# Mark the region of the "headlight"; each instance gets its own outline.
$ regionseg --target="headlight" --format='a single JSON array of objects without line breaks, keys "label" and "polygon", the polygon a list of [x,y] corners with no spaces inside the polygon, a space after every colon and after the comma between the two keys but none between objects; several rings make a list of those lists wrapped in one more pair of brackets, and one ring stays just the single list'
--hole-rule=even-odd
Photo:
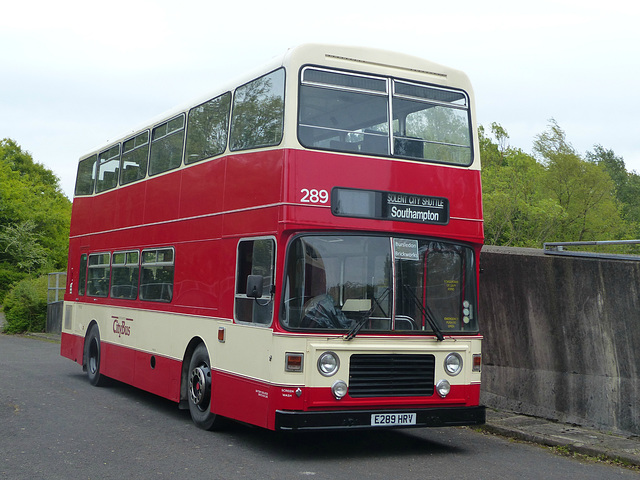
[{"label": "headlight", "polygon": [[334,375],[338,371],[340,362],[338,356],[333,352],[325,352],[318,357],[317,368],[321,375],[328,377]]},{"label": "headlight", "polygon": [[457,353],[450,353],[446,358],[444,363],[444,367],[447,374],[451,376],[455,376],[459,374],[462,370],[463,362],[462,357]]},{"label": "headlight", "polygon": [[436,388],[437,392],[442,398],[446,397],[449,393],[451,388],[450,383],[446,380],[441,380],[437,383]]},{"label": "headlight", "polygon": [[347,394],[348,388],[347,384],[343,381],[342,380],[338,380],[332,385],[331,389],[334,396],[337,400],[339,400],[345,396]]}]

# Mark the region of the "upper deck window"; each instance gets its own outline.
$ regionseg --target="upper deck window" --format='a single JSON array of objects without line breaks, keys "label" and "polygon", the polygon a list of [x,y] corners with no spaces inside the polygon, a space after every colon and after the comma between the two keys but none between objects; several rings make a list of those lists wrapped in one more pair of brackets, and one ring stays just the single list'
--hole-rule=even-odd
[{"label": "upper deck window", "polygon": [[119,170],[120,166],[120,144],[118,144],[100,153],[99,157],[98,172],[96,182],[96,194],[116,187],[118,183]]},{"label": "upper deck window", "polygon": [[218,155],[224,152],[226,147],[231,93],[226,93],[190,110],[188,117],[185,163],[188,164],[200,161],[204,159]]},{"label": "upper deck window", "polygon": [[84,159],[79,162],[78,170],[75,188],[75,196],[85,195],[89,195],[93,194],[96,172],[97,155],[92,155]]},{"label": "upper deck window", "polygon": [[123,143],[123,150],[121,166],[121,173],[120,184],[124,185],[143,178],[146,176],[149,151],[149,131],[145,131],[128,140]]},{"label": "upper deck window", "polygon": [[430,161],[444,162],[452,164],[467,165],[471,163],[471,140],[468,101],[465,93],[404,82],[393,81],[394,91],[392,105],[394,116],[393,138],[394,142],[394,155]]},{"label": "upper deck window", "polygon": [[282,139],[284,111],[284,84],[285,76],[283,68],[252,81],[236,89],[233,105],[230,138],[230,150],[235,151],[278,145]]},{"label": "upper deck window", "polygon": [[398,157],[459,165],[469,165],[472,161],[470,116],[468,96],[462,91],[387,78],[333,71],[309,67],[302,70],[300,91],[298,136],[302,145],[309,148]]},{"label": "upper deck window", "polygon": [[315,69],[304,69],[300,92],[299,137],[302,144],[307,147],[367,154],[389,155],[389,114],[387,86],[386,79],[357,75],[345,74]]},{"label": "upper deck window", "polygon": [[149,174],[153,175],[177,168],[179,167],[182,161],[182,157],[184,140],[184,115],[181,115],[159,125],[153,129],[152,140],[149,164]]}]

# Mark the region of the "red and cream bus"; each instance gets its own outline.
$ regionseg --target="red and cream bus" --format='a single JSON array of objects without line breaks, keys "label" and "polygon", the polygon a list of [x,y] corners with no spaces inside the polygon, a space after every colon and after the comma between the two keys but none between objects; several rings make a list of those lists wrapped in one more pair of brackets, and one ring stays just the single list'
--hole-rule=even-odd
[{"label": "red and cream bus", "polygon": [[80,158],[71,223],[68,274],[60,354],[82,365],[95,386],[110,377],[177,402],[200,428],[213,429],[224,417],[277,430],[471,425],[484,423],[485,409],[479,405],[481,369],[481,337],[478,324],[478,260],[483,239],[480,171],[473,94],[466,74],[411,56],[371,49],[304,44],[255,73],[174,111]]}]

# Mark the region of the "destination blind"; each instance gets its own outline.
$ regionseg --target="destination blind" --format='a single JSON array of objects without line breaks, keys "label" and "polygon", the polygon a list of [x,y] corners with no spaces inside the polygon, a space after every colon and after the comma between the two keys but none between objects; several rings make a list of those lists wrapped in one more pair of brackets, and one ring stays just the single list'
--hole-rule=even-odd
[{"label": "destination blind", "polygon": [[380,219],[430,224],[447,224],[449,220],[449,203],[447,198],[402,193],[368,190],[350,189],[337,187],[332,190],[331,201],[333,215],[341,216]]}]

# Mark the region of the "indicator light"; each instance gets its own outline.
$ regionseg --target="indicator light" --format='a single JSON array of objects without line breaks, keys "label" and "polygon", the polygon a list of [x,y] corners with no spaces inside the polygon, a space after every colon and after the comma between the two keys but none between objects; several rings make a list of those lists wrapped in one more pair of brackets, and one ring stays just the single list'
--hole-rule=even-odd
[{"label": "indicator light", "polygon": [[473,357],[472,371],[475,372],[481,372],[482,359],[482,355],[480,354],[474,354]]},{"label": "indicator light", "polygon": [[290,372],[303,372],[303,362],[304,354],[300,353],[285,353],[285,371]]}]

